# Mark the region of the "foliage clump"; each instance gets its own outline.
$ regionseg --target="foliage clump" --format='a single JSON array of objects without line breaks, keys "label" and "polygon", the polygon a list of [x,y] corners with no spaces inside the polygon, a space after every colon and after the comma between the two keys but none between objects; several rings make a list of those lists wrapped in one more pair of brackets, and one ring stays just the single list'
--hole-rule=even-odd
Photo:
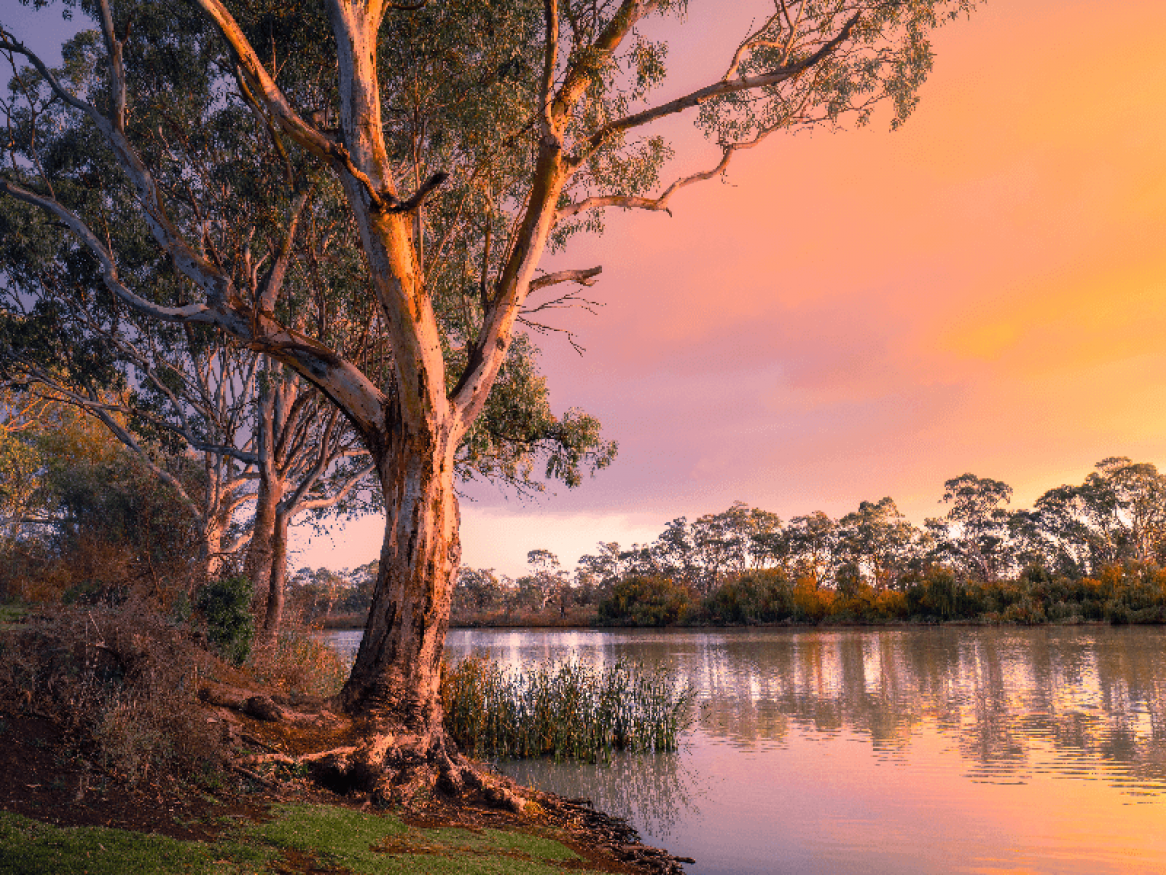
[{"label": "foliage clump", "polygon": [[73,609],[56,608],[52,616],[34,615],[0,631],[0,705],[10,713],[43,716],[65,728],[80,756],[88,758],[93,766],[133,784],[161,775],[199,775],[216,772],[226,760],[226,750],[218,727],[208,721],[196,698],[199,679],[213,670],[213,658],[148,606],[133,599],[115,608],[105,605]]},{"label": "foliage clump", "polygon": [[599,622],[610,625],[647,626],[674,625],[687,615],[692,597],[686,588],[665,577],[653,576],[649,577],[635,577],[619,582],[614,588],[610,597],[599,604],[598,612]]},{"label": "foliage clump", "polygon": [[243,576],[234,576],[209,582],[197,590],[195,604],[205,623],[208,641],[223,657],[236,665],[242,665],[251,651],[255,630],[251,607],[253,599],[253,589],[251,581]]}]

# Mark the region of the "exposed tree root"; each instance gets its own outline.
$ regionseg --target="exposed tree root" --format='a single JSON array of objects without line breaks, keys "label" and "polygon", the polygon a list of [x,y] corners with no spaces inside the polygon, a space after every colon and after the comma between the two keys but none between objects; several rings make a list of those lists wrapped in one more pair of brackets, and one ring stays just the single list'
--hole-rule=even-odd
[{"label": "exposed tree root", "polygon": [[322,702],[318,710],[298,711],[254,691],[215,684],[200,689],[200,699],[215,707],[227,734],[247,747],[266,752],[241,754],[231,761],[231,770],[277,793],[280,781],[255,770],[271,765],[304,770],[316,784],[341,794],[362,797],[372,804],[421,810],[437,797],[455,805],[507,811],[533,823],[549,820],[572,831],[578,838],[637,868],[658,875],[681,875],[683,859],[640,843],[637,832],[626,821],[595,810],[587,800],[573,800],[526,788],[459,753],[455,743],[441,730],[425,736],[387,730],[369,721],[334,712]]}]

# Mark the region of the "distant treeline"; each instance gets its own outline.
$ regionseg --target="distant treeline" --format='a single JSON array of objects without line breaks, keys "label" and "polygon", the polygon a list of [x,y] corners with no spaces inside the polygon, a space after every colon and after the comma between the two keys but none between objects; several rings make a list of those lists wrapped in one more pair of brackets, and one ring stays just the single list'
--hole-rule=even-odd
[{"label": "distant treeline", "polygon": [[[1087,621],[1166,622],[1166,478],[1152,465],[1119,457],[1104,459],[1080,485],[1059,486],[1044,493],[1029,510],[1008,508],[1013,490],[1003,482],[967,474],[946,481],[941,498],[947,512],[916,527],[900,513],[891,497],[865,502],[837,520],[820,511],[782,521],[776,514],[740,503],[690,522],[683,517],[672,520],[654,542],[625,549],[616,543],[602,543],[595,554],[582,556],[571,573],[546,549],[528,553],[529,573],[513,579],[490,570],[463,568],[456,588],[451,621],[456,625],[639,625],[929,621],[946,620],[1030,623]],[[360,625],[375,574],[374,564],[347,573],[301,569],[291,587],[308,614]]]},{"label": "distant treeline", "polygon": [[967,474],[946,481],[941,499],[948,512],[917,527],[902,515],[891,498],[862,502],[856,510],[835,520],[821,511],[783,521],[774,513],[738,503],[720,513],[672,520],[654,542],[625,549],[614,543],[600,544],[597,554],[581,556],[572,575],[565,572],[547,550],[531,551],[531,573],[514,581],[483,570],[463,569],[455,599],[455,621],[494,623],[574,618],[612,625],[880,622],[914,619],[1036,623],[1099,620],[1118,622],[1161,622],[1166,615],[1166,478],[1152,465],[1118,457],[1102,460],[1080,485],[1063,485],[1043,493],[1030,510],[1008,508],[1013,489],[1003,482]]}]

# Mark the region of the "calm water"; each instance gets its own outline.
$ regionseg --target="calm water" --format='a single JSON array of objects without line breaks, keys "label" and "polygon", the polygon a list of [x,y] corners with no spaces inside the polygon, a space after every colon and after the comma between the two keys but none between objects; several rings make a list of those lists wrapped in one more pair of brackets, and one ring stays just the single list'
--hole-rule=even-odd
[{"label": "calm water", "polygon": [[[569,657],[605,662],[624,656],[649,664],[668,663],[690,678],[699,693],[698,719],[679,754],[622,758],[609,767],[531,762],[499,763],[499,768],[524,783],[594,800],[598,807],[629,817],[648,841],[699,861],[689,870],[700,875],[771,873],[1166,873],[1166,631],[1159,628],[1102,628],[855,630],[829,631],[453,631],[447,643],[451,660],[476,652],[516,665]],[[335,633],[338,647],[354,647],[360,633]]]}]

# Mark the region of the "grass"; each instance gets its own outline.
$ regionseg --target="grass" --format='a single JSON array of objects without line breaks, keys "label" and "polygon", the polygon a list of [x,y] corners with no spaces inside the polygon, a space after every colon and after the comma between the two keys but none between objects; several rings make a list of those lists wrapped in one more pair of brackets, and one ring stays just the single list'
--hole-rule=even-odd
[{"label": "grass", "polygon": [[25,605],[13,602],[14,603],[0,603],[0,627],[14,624],[19,622],[28,614],[28,609]]},{"label": "grass", "polygon": [[220,875],[261,871],[271,858],[260,849],[233,842],[214,844],[180,841],[166,837],[108,828],[62,828],[44,824],[12,813],[0,812],[0,874],[7,875],[54,875],[61,873],[92,875],[198,875],[205,872]]},{"label": "grass", "polygon": [[459,745],[476,757],[513,757],[549,756],[590,761],[606,760],[613,751],[664,752],[677,750],[679,734],[691,723],[692,690],[667,669],[648,670],[623,660],[601,669],[576,661],[543,664],[527,671],[506,671],[488,660],[468,658],[451,669],[443,681],[445,724]]},{"label": "grass", "polygon": [[321,805],[291,804],[274,807],[271,821],[239,827],[217,842],[186,841],[116,829],[89,827],[54,827],[15,814],[0,812],[0,875],[57,875],[64,872],[91,875],[229,875],[326,871],[359,875],[557,875],[567,871],[580,873],[578,855],[552,838],[492,829],[477,831],[452,827],[428,829],[409,827],[394,815]]}]

